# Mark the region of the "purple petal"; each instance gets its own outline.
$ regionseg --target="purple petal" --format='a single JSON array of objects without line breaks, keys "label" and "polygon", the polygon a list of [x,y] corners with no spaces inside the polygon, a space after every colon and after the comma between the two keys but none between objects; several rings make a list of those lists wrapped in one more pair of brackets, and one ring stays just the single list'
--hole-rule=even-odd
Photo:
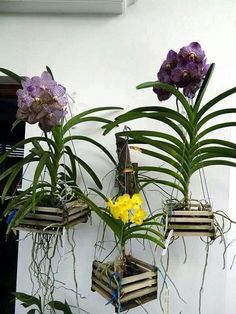
[{"label": "purple petal", "polygon": [[202,83],[192,82],[190,84],[185,87],[184,86],[183,92],[185,96],[192,99],[192,97],[193,99],[198,89],[200,88],[201,84]]},{"label": "purple petal", "polygon": [[201,62],[205,57],[205,53],[204,52],[201,48],[200,44],[197,42],[193,42],[186,46],[181,48],[178,54],[178,57],[180,60],[183,59],[187,61]]},{"label": "purple petal", "polygon": [[164,90],[164,89],[157,87],[159,88],[155,88],[154,86],[153,91],[153,92],[157,94],[158,99],[161,101],[166,100],[170,98],[172,94],[169,92]]}]

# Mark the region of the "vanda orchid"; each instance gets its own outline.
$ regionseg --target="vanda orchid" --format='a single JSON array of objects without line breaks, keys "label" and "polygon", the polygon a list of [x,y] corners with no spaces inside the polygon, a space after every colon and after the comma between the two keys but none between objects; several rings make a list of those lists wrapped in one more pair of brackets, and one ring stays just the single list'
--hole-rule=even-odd
[{"label": "vanda orchid", "polygon": [[[30,212],[34,212],[36,206],[48,206],[57,207],[64,209],[68,201],[79,199],[85,187],[80,188],[79,183],[84,181],[79,170],[79,167],[87,172],[98,188],[102,188],[102,184],[96,173],[88,163],[79,157],[75,148],[74,142],[91,144],[100,149],[112,163],[116,164],[115,160],[107,149],[102,145],[93,139],[85,135],[78,134],[78,130],[72,132],[72,128],[80,125],[80,123],[96,122],[106,124],[111,120],[98,116],[93,113],[122,108],[114,107],[103,107],[95,108],[82,112],[75,116],[67,120],[66,118],[68,103],[65,87],[55,81],[51,71],[47,66],[47,71],[45,71],[39,76],[34,76],[31,78],[21,77],[6,69],[0,67],[0,71],[16,80],[21,85],[17,93],[18,101],[17,120],[14,124],[14,128],[21,121],[31,124],[38,124],[43,132],[43,136],[36,136],[27,138],[16,144],[4,154],[0,156],[0,165],[5,160],[12,151],[27,144],[31,145],[29,152],[24,158],[0,174],[0,180],[5,182],[3,191],[1,196],[2,202],[4,202],[12,184],[24,167],[24,175],[29,164],[33,164],[35,168],[32,177],[31,184],[24,191],[14,194],[8,203],[3,214],[6,216],[11,213],[7,233],[13,228],[19,225],[26,215]],[[17,209],[13,216],[11,212]],[[83,145],[83,149],[87,146]]]},{"label": "vanda orchid", "polygon": [[[139,166],[137,169],[139,173],[139,183],[145,185],[154,183],[159,186],[170,187],[178,191],[178,197],[182,204],[187,204],[192,194],[189,187],[191,178],[194,173],[206,167],[219,165],[236,166],[235,160],[236,156],[236,144],[215,136],[214,131],[236,126],[236,122],[223,119],[236,112],[236,107],[222,108],[217,108],[219,102],[236,93],[236,86],[220,93],[212,99],[204,102],[204,98],[215,64],[208,65],[204,53],[199,43],[193,42],[186,46],[182,47],[178,53],[172,50],[169,51],[166,59],[162,64],[157,75],[159,80],[147,82],[138,85],[136,89],[153,88],[160,101],[170,98],[170,103],[165,106],[147,106],[136,108],[118,116],[112,123],[108,123],[105,127],[105,134],[118,125],[133,120],[146,119],[154,121],[157,125],[152,129],[135,129],[131,131],[119,132],[116,136],[125,136],[137,151],[150,157],[163,165],[153,165]],[[162,132],[160,127],[164,125],[168,128],[168,132]],[[153,173],[148,177],[147,172]],[[171,99],[174,100],[171,106]],[[143,144],[144,146],[134,146]]]}]

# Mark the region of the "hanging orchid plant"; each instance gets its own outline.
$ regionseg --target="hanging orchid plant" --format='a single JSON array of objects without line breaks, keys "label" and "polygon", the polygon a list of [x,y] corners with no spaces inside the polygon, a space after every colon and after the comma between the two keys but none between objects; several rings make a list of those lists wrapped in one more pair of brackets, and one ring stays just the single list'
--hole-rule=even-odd
[{"label": "hanging orchid plant", "polygon": [[118,259],[122,259],[126,257],[125,247],[129,239],[145,239],[154,242],[158,246],[164,248],[164,242],[163,244],[164,237],[157,229],[162,225],[161,220],[163,214],[159,213],[149,217],[147,213],[142,207],[143,201],[139,193],[136,193],[131,196],[128,194],[121,195],[114,199],[109,198],[107,199],[103,194],[96,191],[104,200],[106,203],[106,207],[98,206],[93,202],[84,196],[80,196],[88,203],[90,207],[112,231],[116,240],[116,246],[119,252]]},{"label": "hanging orchid plant", "polygon": [[[191,177],[195,172],[208,166],[219,165],[236,166],[234,159],[236,158],[236,144],[229,141],[220,139],[213,136],[214,130],[223,130],[229,127],[236,126],[236,122],[217,122],[214,118],[220,118],[236,112],[235,108],[214,109],[218,103],[236,92],[236,86],[230,89],[221,93],[209,101],[204,103],[203,99],[214,68],[214,64],[208,65],[206,61],[205,54],[198,42],[192,42],[191,44],[180,49],[179,53],[170,50],[158,73],[158,81],[145,82],[137,86],[138,89],[148,88],[152,88],[160,101],[164,101],[174,95],[177,105],[176,109],[169,108],[165,106],[150,106],[142,107],[131,110],[124,114],[118,116],[113,123],[108,123],[105,127],[105,134],[117,126],[128,121],[146,118],[157,122],[156,126],[156,130],[139,130],[120,132],[116,135],[129,137],[129,144],[148,144],[151,148],[139,148],[139,152],[165,162],[163,166],[141,166],[137,168],[139,172],[153,171],[157,173],[167,175],[167,180],[157,178],[147,179],[140,179],[144,184],[148,184],[148,182],[175,188],[182,194],[183,203],[188,203],[190,196],[189,186]],[[162,122],[172,130],[170,133],[159,132],[159,122]],[[182,106],[183,110],[179,111],[179,106]],[[212,126],[206,124],[211,122]]]},{"label": "hanging orchid plant", "polygon": [[[14,125],[15,126],[22,121],[32,124],[38,124],[42,130],[44,135],[31,137],[25,139],[16,144],[8,151],[0,157],[0,165],[5,160],[12,151],[27,144],[31,144],[31,148],[29,152],[23,159],[0,174],[0,181],[6,180],[1,197],[2,202],[4,202],[12,184],[20,172],[31,164],[35,164],[35,170],[33,176],[32,184],[21,193],[13,195],[6,208],[3,214],[6,216],[11,212],[7,234],[13,228],[18,226],[27,213],[35,210],[36,206],[40,205],[64,208],[66,201],[76,199],[83,193],[78,184],[79,174],[78,167],[82,167],[92,179],[98,188],[102,188],[102,184],[96,173],[86,161],[78,156],[74,148],[73,142],[81,142],[89,143],[102,150],[111,162],[116,164],[115,160],[107,149],[101,144],[89,137],[71,133],[72,128],[86,122],[96,122],[105,124],[111,121],[107,119],[93,114],[98,112],[121,109],[117,107],[103,107],[95,108],[82,112],[66,121],[68,102],[65,88],[54,80],[51,70],[47,66],[47,71],[45,71],[39,76],[35,76],[31,78],[21,77],[6,69],[0,68],[0,71],[16,80],[22,87],[17,92],[18,102],[17,119]],[[12,216],[12,211],[16,208],[18,209]]]}]

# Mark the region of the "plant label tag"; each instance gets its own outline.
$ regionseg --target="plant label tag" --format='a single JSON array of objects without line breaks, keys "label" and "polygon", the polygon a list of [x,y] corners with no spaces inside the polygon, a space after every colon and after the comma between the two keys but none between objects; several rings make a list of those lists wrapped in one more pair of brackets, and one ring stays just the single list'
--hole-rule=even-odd
[{"label": "plant label tag", "polygon": [[173,229],[171,230],[170,231],[165,242],[165,249],[163,249],[162,254],[162,256],[166,255],[168,248],[169,245],[172,237],[173,235],[174,230]]},{"label": "plant label tag", "polygon": [[169,309],[170,310],[169,306],[170,302],[170,292],[168,288],[165,289],[164,298],[164,310],[163,314],[170,314],[170,313]]}]

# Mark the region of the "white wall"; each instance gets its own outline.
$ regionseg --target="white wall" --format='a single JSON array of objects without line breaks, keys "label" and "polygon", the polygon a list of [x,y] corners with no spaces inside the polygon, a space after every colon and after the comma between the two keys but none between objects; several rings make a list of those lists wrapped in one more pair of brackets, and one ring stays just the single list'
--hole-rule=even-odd
[{"label": "white wall", "polygon": [[[156,73],[168,50],[172,49],[176,50],[192,41],[199,41],[207,54],[209,62],[216,62],[216,69],[206,98],[209,98],[235,85],[235,76],[234,59],[236,51],[235,40],[236,24],[235,19],[236,5],[234,0],[184,0],[180,1],[164,0],[139,0],[135,5],[131,6],[123,16],[38,16],[0,15],[0,36],[1,40],[0,65],[13,70],[21,75],[39,75],[47,64],[51,67],[58,81],[67,87],[69,92],[77,92],[79,100],[79,111],[93,106],[120,105],[127,109],[143,105],[154,105],[158,102],[151,91],[136,91],[135,86],[140,82],[156,79]],[[170,314],[198,314],[198,297],[204,260],[204,244],[197,238],[187,239],[188,261],[183,265],[184,256],[182,244],[180,240],[170,247],[170,274],[187,304],[180,301],[173,287],[170,284],[171,304]],[[216,242],[210,249],[209,265],[204,289],[202,314],[234,314],[236,303],[232,271],[222,271],[222,258],[223,248]],[[80,225],[76,230],[79,283],[79,291],[88,298],[81,300],[82,307],[92,314],[99,313],[112,313],[112,306],[104,306],[105,300],[97,294],[90,291],[90,274],[94,251],[93,246],[96,240],[97,221],[95,217],[93,225]],[[229,171],[223,167],[207,170],[208,185],[215,209],[228,209],[229,187]],[[21,241],[19,254],[17,291],[30,292],[30,284],[27,267],[30,256],[30,241]],[[111,168],[110,164],[105,166],[92,157],[91,161],[101,177],[106,166],[108,172]],[[67,260],[61,275],[66,282],[71,283],[70,273],[71,263]],[[146,251],[136,250],[133,254],[151,263],[152,259],[147,247]],[[161,313],[157,300],[145,306],[150,314]],[[115,155],[114,138],[110,134],[106,139],[106,145]],[[196,197],[202,197],[195,182],[191,188]],[[34,128],[27,127],[27,136],[38,131]],[[137,308],[129,313],[144,313],[143,308]],[[26,313],[23,309],[17,305],[16,314]],[[64,299],[64,290],[58,294]],[[230,105],[236,99],[226,102]],[[97,128],[94,136],[99,136]],[[233,257],[229,256],[228,265]]]}]

